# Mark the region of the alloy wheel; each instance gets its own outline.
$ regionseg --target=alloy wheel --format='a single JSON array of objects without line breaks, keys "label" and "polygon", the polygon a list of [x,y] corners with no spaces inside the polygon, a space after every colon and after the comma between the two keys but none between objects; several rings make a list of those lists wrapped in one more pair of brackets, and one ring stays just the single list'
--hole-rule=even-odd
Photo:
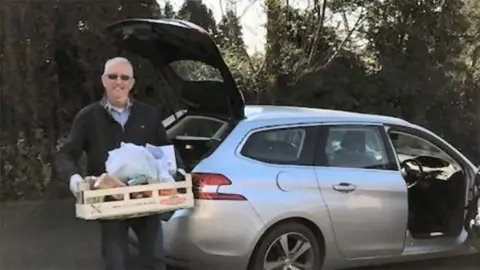
[{"label": "alloy wheel", "polygon": [[314,260],[314,255],[311,243],[306,237],[299,233],[290,232],[283,234],[277,238],[270,244],[264,257],[263,270],[313,270]]}]

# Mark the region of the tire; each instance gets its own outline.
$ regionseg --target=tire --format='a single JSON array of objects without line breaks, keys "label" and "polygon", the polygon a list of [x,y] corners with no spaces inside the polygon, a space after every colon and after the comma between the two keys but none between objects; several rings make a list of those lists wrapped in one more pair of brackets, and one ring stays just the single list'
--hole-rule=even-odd
[{"label": "tire", "polygon": [[[276,265],[283,261],[283,265],[278,265],[278,269],[285,269],[279,266],[287,266],[290,264],[303,263],[307,263],[310,265],[306,268],[301,268],[308,270],[319,270],[323,263],[323,247],[320,246],[313,232],[305,226],[296,222],[287,222],[289,223],[280,224],[268,230],[257,245],[251,258],[249,265],[248,270],[259,270],[270,269],[265,266],[264,261],[275,262]],[[309,244],[310,248],[304,252],[301,256],[294,261],[290,254],[290,261],[287,261],[287,258],[279,258],[285,255],[280,243],[284,238],[288,239],[288,249],[290,252],[294,251],[296,243],[304,241],[304,243],[308,243],[306,246],[302,244],[301,246],[306,248]]]}]

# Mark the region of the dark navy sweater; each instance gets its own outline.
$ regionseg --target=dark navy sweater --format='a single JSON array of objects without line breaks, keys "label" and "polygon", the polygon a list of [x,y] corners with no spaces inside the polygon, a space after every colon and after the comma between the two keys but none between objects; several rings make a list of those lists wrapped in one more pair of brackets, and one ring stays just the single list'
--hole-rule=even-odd
[{"label": "dark navy sweater", "polygon": [[[108,152],[119,147],[121,142],[127,142],[139,145],[144,145],[148,143],[154,145],[159,146],[171,144],[167,136],[165,128],[162,123],[162,119],[157,111],[153,106],[137,101],[133,102],[128,120],[123,127],[117,122],[102,104],[101,101],[89,105],[80,110],[75,117],[68,138],[60,150],[56,158],[56,166],[62,178],[69,180],[72,175],[77,174],[84,176],[98,176],[105,172],[105,162],[108,157]],[[87,170],[85,173],[81,172],[77,163],[83,152],[87,154]],[[181,162],[178,158],[176,162]]]}]

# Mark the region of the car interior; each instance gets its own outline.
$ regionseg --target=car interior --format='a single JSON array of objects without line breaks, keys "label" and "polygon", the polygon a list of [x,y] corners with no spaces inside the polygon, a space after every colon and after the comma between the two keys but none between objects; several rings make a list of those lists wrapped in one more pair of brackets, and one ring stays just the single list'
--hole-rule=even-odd
[{"label": "car interior", "polygon": [[301,129],[291,129],[264,131],[254,133],[249,138],[242,149],[242,155],[250,157],[258,160],[267,162],[272,161],[272,157],[274,157],[274,163],[289,163],[297,160],[300,156],[305,137],[305,130]]},{"label": "car interior", "polygon": [[380,169],[384,167],[388,164],[388,160],[384,160],[385,154],[385,150],[380,146],[382,141],[378,135],[368,129],[362,128],[344,128],[340,127],[332,128],[329,129],[325,147],[326,161],[329,166],[338,167],[342,167]]},{"label": "car interior", "polygon": [[211,117],[195,115],[186,115],[180,119],[180,120],[167,130],[167,136],[169,137],[179,153],[185,165],[186,171],[190,171],[204,158],[214,151],[216,148],[229,132],[230,126],[227,122]]},{"label": "car interior", "polygon": [[340,148],[333,151],[329,164],[333,166],[342,166],[347,165],[351,167],[362,168],[366,168],[371,166],[377,163],[374,155],[366,150],[366,135],[365,131],[361,130],[347,130],[343,135],[340,144]]},{"label": "car interior", "polygon": [[[230,132],[234,126],[229,122],[218,118],[208,114],[209,110],[223,109],[227,104],[226,96],[219,96],[215,95],[217,88],[222,87],[220,71],[208,65],[201,62],[188,60],[179,60],[171,63],[161,69],[161,74],[158,74],[158,81],[160,92],[167,97],[174,106],[171,109],[173,114],[163,121],[167,131],[167,135],[174,145],[185,166],[185,170],[189,172],[204,158],[214,151]],[[208,108],[202,107],[198,104],[209,104]],[[201,110],[204,114],[195,113],[195,110]],[[191,107],[194,112],[189,111],[184,107]],[[212,100],[213,96],[216,102],[207,102]]]},{"label": "car interior", "polygon": [[467,181],[467,175],[460,165],[442,150],[424,139],[409,134],[398,132],[391,132],[389,135],[393,144],[400,163],[401,171],[408,187],[409,213],[408,229],[414,238],[446,237],[455,237],[459,235],[464,224],[465,193]]}]

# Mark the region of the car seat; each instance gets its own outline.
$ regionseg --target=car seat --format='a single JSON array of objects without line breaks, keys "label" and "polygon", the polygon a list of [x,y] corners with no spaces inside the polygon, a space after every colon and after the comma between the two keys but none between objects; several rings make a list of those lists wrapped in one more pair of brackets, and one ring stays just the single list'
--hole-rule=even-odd
[{"label": "car seat", "polygon": [[297,159],[297,149],[293,145],[289,143],[284,141],[274,140],[270,140],[262,138],[255,138],[247,147],[244,155],[258,159],[268,161],[268,160],[283,161],[293,161]]},{"label": "car seat", "polygon": [[335,151],[333,155],[333,159],[329,162],[331,166],[346,167],[363,168],[367,168],[373,166],[377,164],[376,159],[366,151],[366,144],[365,131],[355,131],[346,131],[343,136],[340,144],[341,148]]}]

